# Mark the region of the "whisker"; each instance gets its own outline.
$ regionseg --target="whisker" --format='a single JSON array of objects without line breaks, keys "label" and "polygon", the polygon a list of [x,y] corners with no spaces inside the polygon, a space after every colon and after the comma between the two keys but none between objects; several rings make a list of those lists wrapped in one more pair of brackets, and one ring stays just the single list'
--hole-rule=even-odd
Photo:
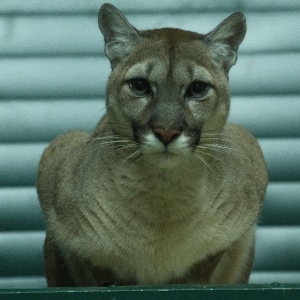
[{"label": "whisker", "polygon": [[238,143],[237,141],[231,139],[220,137],[215,136],[217,137],[211,137],[201,136],[201,140],[205,139],[206,140],[218,140],[226,142],[235,143],[237,142]]},{"label": "whisker", "polygon": [[226,136],[230,136],[232,135],[223,132],[213,131],[202,131],[201,134],[212,135],[221,135]]},{"label": "whisker", "polygon": [[[124,134],[121,135],[115,134],[111,132],[104,132],[99,135],[93,138],[95,139],[103,137],[108,137],[106,136],[111,137],[115,137],[120,138],[124,137]],[[131,134],[132,137],[132,132],[130,132]]]},{"label": "whisker", "polygon": [[93,139],[109,138],[122,139],[126,138],[129,139],[133,139],[133,135],[132,131],[127,131],[129,132],[123,132],[122,135],[118,134],[114,134],[110,132],[106,133],[104,132],[93,137]]},{"label": "whisker", "polygon": [[123,139],[129,140],[133,138],[122,135],[116,135],[109,133],[104,133],[104,134],[93,137],[92,139],[95,140],[110,139],[110,138],[112,139],[125,140]]},{"label": "whisker", "polygon": [[[206,155],[211,157],[217,160],[226,165],[228,165],[225,161],[215,155],[213,155],[213,154],[201,151],[198,149],[196,149],[196,152],[199,152]],[[197,146],[200,148],[202,148],[202,146]],[[204,148],[203,146],[203,149],[207,149],[206,147]]]},{"label": "whisker", "polygon": [[112,125],[115,126],[119,126],[117,127],[124,129],[128,129],[131,133],[132,131],[132,126],[130,125],[120,123],[116,123],[108,122],[107,124],[103,124],[100,126],[105,127],[111,127]]},{"label": "whisker", "polygon": [[119,151],[130,148],[135,148],[138,146],[135,144],[129,144],[131,145],[122,146],[120,145],[115,147],[119,147],[121,148],[116,148],[116,151]]},{"label": "whisker", "polygon": [[218,135],[231,136],[230,134],[222,132],[223,131],[211,130],[205,130],[207,131],[202,131],[202,133],[209,135]]},{"label": "whisker", "polygon": [[233,138],[232,137],[230,134],[222,133],[217,132],[213,133],[202,132],[201,134],[201,138],[210,139],[211,137],[211,139],[215,138],[216,139],[221,139],[219,140],[232,143],[236,143],[242,145],[244,144],[240,141]]},{"label": "whisker", "polygon": [[126,144],[128,142],[126,141],[109,141],[107,142],[100,142],[95,144],[95,148],[100,149],[105,147],[109,147],[122,146]]},{"label": "whisker", "polygon": [[113,149],[114,145],[108,144],[110,145],[102,145],[100,144],[95,146],[98,146],[93,148],[96,150],[99,150],[103,148],[107,148],[105,147]]},{"label": "whisker", "polygon": [[230,154],[234,156],[248,160],[249,160],[249,158],[243,155],[239,150],[225,146],[221,145],[211,144],[205,144],[205,146],[203,145],[197,146],[200,147],[203,149],[209,149],[213,151],[217,151],[217,152]]},{"label": "whisker", "polygon": [[91,115],[90,122],[92,121],[97,117],[98,119],[98,115],[102,113],[104,109],[105,111],[106,107],[104,104],[104,107],[97,112],[92,116]]},{"label": "whisker", "polygon": [[103,145],[101,144],[111,144],[120,143],[124,143],[133,142],[129,140],[114,140],[112,141],[102,141],[97,144]]},{"label": "whisker", "polygon": [[205,167],[211,171],[211,172],[215,174],[214,170],[212,169],[206,161],[201,155],[202,154],[206,154],[205,153],[201,151],[197,151],[201,154],[200,155],[195,154],[196,159],[201,162],[204,166],[207,166]]},{"label": "whisker", "polygon": [[222,145],[218,144],[205,144],[205,146],[208,146],[221,149],[224,150],[230,151],[241,154],[242,155],[241,151],[237,149]]},{"label": "whisker", "polygon": [[112,149],[117,147],[121,147],[126,146],[126,143],[121,143],[117,144],[113,143],[108,143],[109,142],[105,143],[100,143],[95,145],[95,148],[98,149],[105,148],[105,147],[109,148],[110,147]]},{"label": "whisker", "polygon": [[131,159],[136,159],[139,154],[141,153],[141,149],[139,148],[123,160],[122,164],[123,164],[130,160]]}]

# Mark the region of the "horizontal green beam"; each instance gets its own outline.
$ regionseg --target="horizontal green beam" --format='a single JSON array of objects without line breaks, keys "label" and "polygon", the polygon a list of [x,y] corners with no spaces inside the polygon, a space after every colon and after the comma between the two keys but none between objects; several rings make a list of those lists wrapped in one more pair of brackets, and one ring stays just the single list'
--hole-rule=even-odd
[{"label": "horizontal green beam", "polygon": [[154,287],[142,286],[117,287],[99,288],[56,289],[58,288],[27,290],[0,290],[0,300],[11,300],[16,299],[21,300],[25,299],[36,300],[40,299],[55,300],[61,299],[68,300],[75,300],[79,299],[86,300],[94,300],[99,299],[104,300],[108,299],[112,300],[127,299],[143,300],[162,299],[169,300],[184,299],[227,300],[225,299],[236,300],[260,299],[267,300],[281,300],[285,299],[290,300],[300,300],[300,285],[282,285],[275,283],[271,285],[245,285],[227,286],[223,285],[215,286],[210,285],[202,286],[159,286]]}]

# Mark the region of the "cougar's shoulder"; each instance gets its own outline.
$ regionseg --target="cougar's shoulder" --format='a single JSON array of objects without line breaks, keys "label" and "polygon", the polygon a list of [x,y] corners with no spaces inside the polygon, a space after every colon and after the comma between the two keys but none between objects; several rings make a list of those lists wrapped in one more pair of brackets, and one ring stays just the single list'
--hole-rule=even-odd
[{"label": "cougar's shoulder", "polygon": [[262,164],[262,166],[265,166],[264,160],[261,148],[258,142],[258,141],[248,130],[241,126],[236,124],[226,124],[223,129],[223,133],[230,136],[231,137],[233,141],[238,141],[244,153],[248,156],[252,163],[258,164]]},{"label": "cougar's shoulder", "polygon": [[241,153],[241,160],[240,158],[241,165],[237,165],[233,164],[237,169],[236,174],[243,173],[249,181],[249,184],[253,190],[254,189],[259,192],[260,196],[257,198],[263,201],[266,187],[268,182],[268,176],[267,169],[262,150],[257,139],[246,129],[240,125],[232,124],[225,125],[223,130],[223,134],[231,139],[236,146],[238,151],[240,151],[236,153]]},{"label": "cougar's shoulder", "polygon": [[58,137],[44,150],[40,163],[38,171],[38,176],[37,189],[39,197],[40,202],[43,209],[44,213],[51,211],[53,207],[53,201],[55,201],[57,183],[59,178],[68,176],[71,174],[62,174],[63,170],[62,169],[63,165],[67,162],[73,161],[74,164],[76,160],[76,153],[80,152],[80,148],[90,139],[89,134],[85,132],[76,131],[63,134]]}]

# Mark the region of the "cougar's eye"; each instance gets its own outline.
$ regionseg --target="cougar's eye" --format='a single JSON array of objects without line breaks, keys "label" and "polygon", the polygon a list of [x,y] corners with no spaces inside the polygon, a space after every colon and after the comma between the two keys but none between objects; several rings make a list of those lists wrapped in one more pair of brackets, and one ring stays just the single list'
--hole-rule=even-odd
[{"label": "cougar's eye", "polygon": [[208,92],[210,87],[209,83],[202,81],[193,81],[189,86],[187,90],[187,96],[193,98],[200,99],[204,97]]},{"label": "cougar's eye", "polygon": [[141,95],[147,95],[151,94],[151,88],[150,84],[146,79],[142,78],[136,78],[129,80],[129,86],[132,91],[136,94]]}]

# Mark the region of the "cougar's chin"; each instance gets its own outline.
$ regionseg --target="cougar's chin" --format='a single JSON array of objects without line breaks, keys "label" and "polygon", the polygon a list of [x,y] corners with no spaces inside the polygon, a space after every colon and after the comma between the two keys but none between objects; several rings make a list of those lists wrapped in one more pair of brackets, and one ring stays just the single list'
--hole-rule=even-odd
[{"label": "cougar's chin", "polygon": [[155,165],[160,168],[170,168],[175,167],[179,165],[185,161],[189,155],[191,151],[188,141],[188,138],[184,135],[182,135],[168,144],[164,143],[158,139],[154,134],[148,134],[143,137],[142,150],[144,156],[151,165]]}]

